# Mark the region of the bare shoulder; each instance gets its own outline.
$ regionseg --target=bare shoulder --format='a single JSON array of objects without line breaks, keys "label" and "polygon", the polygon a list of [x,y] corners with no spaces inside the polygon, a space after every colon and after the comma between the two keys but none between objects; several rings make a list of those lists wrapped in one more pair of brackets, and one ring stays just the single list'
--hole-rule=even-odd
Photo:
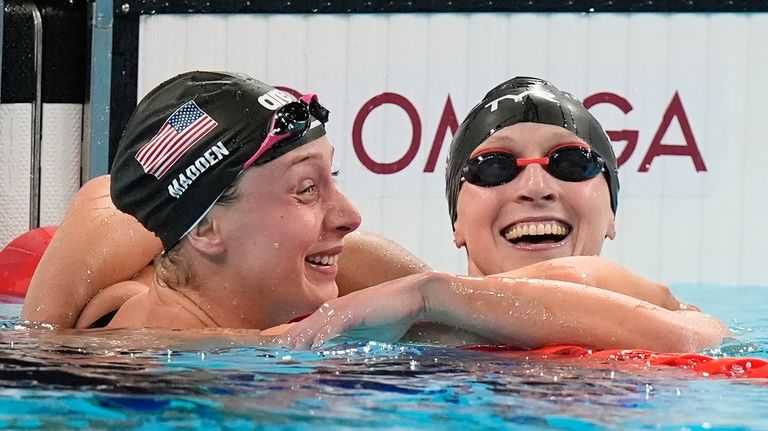
[{"label": "bare shoulder", "polygon": [[102,290],[90,300],[80,315],[75,327],[80,329],[93,327],[98,323],[105,323],[97,326],[106,326],[117,311],[133,298],[148,294],[149,286],[139,281],[132,280],[116,283]]},{"label": "bare shoulder", "polygon": [[102,175],[89,180],[83,185],[78,193],[78,197],[108,197],[110,192],[111,177],[108,175]]},{"label": "bare shoulder", "polygon": [[336,280],[339,287],[340,296],[368,287],[413,274],[428,271],[430,267],[405,248],[397,243],[382,236],[368,232],[357,231],[345,236],[345,246],[339,258],[339,272]]},{"label": "bare shoulder", "polygon": [[51,242],[42,257],[29,286],[22,311],[22,317],[31,321],[53,323],[68,329],[79,325],[78,320],[88,302],[106,288],[127,280],[131,280],[134,275],[151,263],[153,257],[162,251],[160,240],[142,226],[135,218],[118,210],[110,199],[110,176],[102,176],[90,180],[78,191]]}]

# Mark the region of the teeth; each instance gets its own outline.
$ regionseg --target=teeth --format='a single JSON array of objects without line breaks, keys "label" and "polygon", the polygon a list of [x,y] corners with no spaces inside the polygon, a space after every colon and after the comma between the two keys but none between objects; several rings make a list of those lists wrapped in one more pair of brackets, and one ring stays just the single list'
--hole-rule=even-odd
[{"label": "teeth", "polygon": [[554,221],[549,221],[545,222],[534,222],[517,224],[512,228],[504,232],[504,237],[510,241],[515,240],[524,236],[535,235],[557,235],[564,236],[568,234],[570,230],[567,225]]},{"label": "teeth", "polygon": [[306,260],[311,263],[323,265],[335,265],[338,261],[339,254],[333,255],[318,255],[307,257]]}]

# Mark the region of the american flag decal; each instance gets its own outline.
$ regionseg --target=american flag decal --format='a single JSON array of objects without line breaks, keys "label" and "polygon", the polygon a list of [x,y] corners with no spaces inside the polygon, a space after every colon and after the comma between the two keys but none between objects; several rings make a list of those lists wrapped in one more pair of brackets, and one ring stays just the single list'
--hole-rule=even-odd
[{"label": "american flag decal", "polygon": [[181,158],[183,154],[215,128],[219,124],[198,107],[194,101],[189,101],[177,109],[166,121],[156,135],[137,152],[135,158],[142,166],[145,172],[154,176],[159,179]]}]

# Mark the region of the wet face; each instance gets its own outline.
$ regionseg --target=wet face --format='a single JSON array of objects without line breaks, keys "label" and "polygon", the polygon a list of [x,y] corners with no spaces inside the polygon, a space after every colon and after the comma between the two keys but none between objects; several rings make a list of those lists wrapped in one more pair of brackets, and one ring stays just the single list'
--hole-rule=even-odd
[{"label": "wet face", "polygon": [[[553,258],[577,255],[599,255],[604,239],[615,235],[614,215],[611,209],[609,189],[604,176],[600,175],[582,182],[565,182],[552,176],[539,164],[530,164],[512,181],[496,187],[480,187],[463,181],[458,197],[455,237],[456,244],[467,248],[470,275],[487,275],[501,273]],[[552,125],[533,123],[519,123],[498,131],[479,146],[472,155],[492,147],[507,151],[517,158],[534,158],[546,156],[554,147],[570,143],[586,144],[568,130]]]},{"label": "wet face", "polygon": [[226,256],[244,290],[239,301],[254,300],[252,311],[261,310],[268,326],[285,323],[294,318],[314,311],[324,302],[337,297],[338,289],[335,280],[338,268],[336,263],[344,243],[344,236],[356,229],[361,221],[358,211],[336,187],[332,172],[332,159],[334,150],[327,138],[323,137],[298,148],[264,165],[250,168],[244,172],[236,201],[229,205],[213,207],[219,213],[222,236],[226,246]]}]

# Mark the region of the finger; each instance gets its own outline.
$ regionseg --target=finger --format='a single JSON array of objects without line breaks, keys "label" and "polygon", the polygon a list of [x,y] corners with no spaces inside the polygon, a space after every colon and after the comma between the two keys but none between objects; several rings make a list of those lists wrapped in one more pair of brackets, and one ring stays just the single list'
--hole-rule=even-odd
[{"label": "finger", "polygon": [[311,328],[307,328],[300,333],[300,334],[296,336],[293,342],[293,348],[297,350],[306,350],[310,349],[315,338],[315,332]]},{"label": "finger", "polygon": [[330,322],[319,331],[314,338],[311,345],[310,349],[315,350],[319,349],[328,341],[335,338],[339,335],[338,331],[333,330],[332,324]]},{"label": "finger", "polygon": [[699,312],[701,311],[700,308],[694,305],[690,304],[680,303],[679,305],[679,309],[682,310],[695,311]]},{"label": "finger", "polygon": [[320,335],[314,338],[310,347],[310,350],[319,350],[325,342],[324,337]]},{"label": "finger", "polygon": [[[338,315],[333,307],[329,303],[324,303],[313,316],[313,317],[317,316],[317,320],[312,322],[315,324],[313,332],[314,336],[307,337],[308,345],[307,347],[313,350],[317,349],[325,343],[325,341],[334,338],[338,333],[332,336],[330,334],[334,326],[334,322],[338,320]],[[309,341],[311,338],[311,344]]]},{"label": "finger", "polygon": [[286,333],[286,343],[296,349],[310,349],[317,333],[323,329],[327,324],[334,312],[333,308],[328,303],[324,303],[313,313],[291,327]]},{"label": "finger", "polygon": [[322,328],[322,323],[314,321],[317,320],[308,318],[303,321],[293,326],[284,336],[284,344],[298,350],[304,350],[310,347],[318,328]]},{"label": "finger", "polygon": [[296,345],[298,341],[297,336],[289,331],[283,334],[276,339],[277,344],[288,348],[295,349],[297,348]]},{"label": "finger", "polygon": [[341,315],[336,314],[335,316],[331,317],[325,322],[325,326],[318,331],[310,348],[314,350],[321,348],[326,343],[339,336],[347,330],[348,330],[348,319],[344,319]]}]

